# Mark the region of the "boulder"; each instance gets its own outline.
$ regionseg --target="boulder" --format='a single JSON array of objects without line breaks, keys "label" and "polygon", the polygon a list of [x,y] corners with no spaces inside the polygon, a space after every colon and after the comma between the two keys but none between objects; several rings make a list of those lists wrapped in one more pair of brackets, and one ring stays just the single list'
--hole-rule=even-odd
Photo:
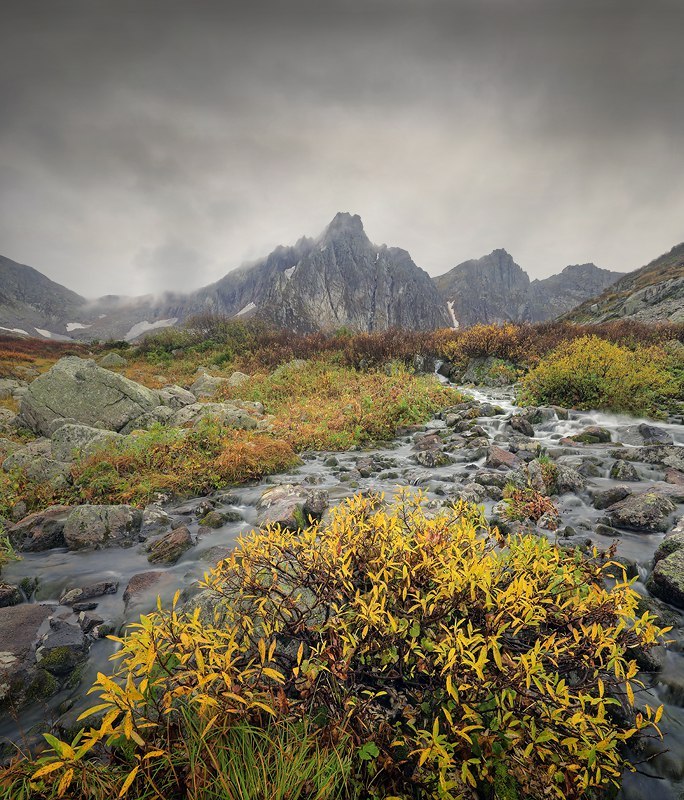
[{"label": "boulder", "polygon": [[126,366],[128,363],[127,359],[114,352],[110,352],[101,358],[99,362],[100,366],[106,368],[118,368]]},{"label": "boulder", "polygon": [[646,586],[649,592],[656,597],[679,608],[684,609],[684,548],[679,548],[657,562],[646,582]]},{"label": "boulder", "polygon": [[141,540],[142,511],[126,505],[85,505],[76,507],[69,515],[65,523],[64,534],[66,545],[73,550],[94,550],[112,547],[129,547]]},{"label": "boulder", "polygon": [[159,391],[159,396],[162,404],[172,409],[177,410],[186,406],[196,403],[197,399],[191,392],[179,386],[173,385],[165,387]]},{"label": "boulder", "polygon": [[433,468],[450,464],[452,460],[448,454],[440,450],[427,449],[425,450],[419,450],[413,457],[416,462],[420,465],[427,468]]},{"label": "boulder", "polygon": [[147,547],[148,555],[148,560],[151,563],[166,564],[170,565],[174,564],[178,561],[184,552],[194,546],[195,542],[187,527],[181,526],[167,534],[151,542]]},{"label": "boulder", "polygon": [[21,402],[20,421],[34,432],[49,436],[65,422],[74,422],[105,430],[120,431],[130,422],[159,405],[157,393],[124,377],[99,366],[93,361],[72,356],[61,359],[47,372],[35,379],[30,385]]},{"label": "boulder", "polygon": [[608,429],[597,426],[591,426],[586,428],[579,433],[568,438],[575,442],[585,444],[591,444],[608,443],[612,441],[611,433]]},{"label": "boulder", "polygon": [[[9,701],[15,706],[20,705],[35,692],[39,677],[35,659],[35,647],[39,633],[52,612],[51,608],[45,605],[25,603],[0,609],[0,705],[6,705]],[[52,679],[50,690],[43,693],[52,694],[58,686]]]},{"label": "boulder", "polygon": [[530,421],[524,416],[515,415],[510,418],[509,423],[512,429],[530,438],[534,436],[534,429]]},{"label": "boulder", "polygon": [[122,441],[124,437],[117,433],[110,431],[79,424],[67,423],[58,428],[53,435],[51,448],[53,457],[56,461],[67,462],[90,456],[96,451],[117,442]]},{"label": "boulder", "polygon": [[675,509],[675,504],[668,498],[657,492],[651,491],[632,495],[610,507],[609,512],[612,525],[636,531],[651,532],[667,531],[668,527],[668,517]]},{"label": "boulder", "polygon": [[618,439],[624,444],[640,446],[659,445],[669,445],[673,444],[673,438],[666,430],[646,423],[623,427],[618,430]]},{"label": "boulder", "polygon": [[642,462],[648,464],[658,464],[684,472],[684,447],[673,445],[650,445],[648,446],[618,449],[611,451],[611,456],[616,459]]},{"label": "boulder", "polygon": [[169,423],[175,426],[195,425],[205,418],[214,418],[224,425],[235,429],[250,430],[257,428],[258,424],[256,420],[245,411],[230,403],[196,403],[185,406],[174,413]]},{"label": "boulder", "polygon": [[576,470],[564,464],[555,464],[554,469],[553,484],[552,488],[554,493],[560,495],[568,493],[578,493],[584,489],[586,485],[586,481],[582,474]]},{"label": "boulder", "polygon": [[611,479],[622,481],[638,481],[639,477],[635,466],[629,462],[624,460],[616,460],[611,467],[609,475]]},{"label": "boulder", "polygon": [[197,400],[205,399],[205,400],[213,398],[221,387],[228,383],[228,378],[212,376],[205,372],[202,372],[190,387],[190,392],[194,395]]},{"label": "boulder", "polygon": [[14,379],[4,378],[0,378],[0,400],[4,400],[12,398],[16,390],[24,385],[22,382]]},{"label": "boulder", "polygon": [[148,593],[164,579],[169,577],[169,573],[158,570],[153,570],[137,574],[132,577],[125,588],[123,595],[124,604],[127,606],[138,601],[140,596]]},{"label": "boulder", "polygon": [[18,415],[16,414],[8,408],[0,407],[0,433],[11,433],[16,428],[18,420]]},{"label": "boulder", "polygon": [[520,461],[516,455],[495,445],[489,448],[489,450],[486,462],[486,466],[496,468],[505,467],[509,469],[515,469],[520,463]]},{"label": "boulder", "polygon": [[74,624],[58,618],[52,618],[50,622],[50,629],[42,638],[36,652],[37,664],[55,676],[64,677],[68,675],[87,657],[88,645],[83,630],[78,624]]},{"label": "boulder", "polygon": [[595,492],[593,496],[593,507],[600,510],[606,509],[625,499],[632,494],[632,490],[628,487],[619,485]]},{"label": "boulder", "polygon": [[234,371],[228,379],[228,385],[234,387],[239,386],[244,383],[250,379],[249,375],[239,371]]},{"label": "boulder", "polygon": [[20,589],[16,586],[9,584],[0,582],[0,608],[3,608],[17,605],[23,601],[23,596]]},{"label": "boulder", "polygon": [[678,470],[671,467],[668,467],[665,471],[664,480],[667,482],[677,486],[684,486],[684,472]]},{"label": "boulder", "polygon": [[294,531],[309,525],[309,518],[320,519],[329,504],[328,493],[324,491],[291,484],[284,484],[266,490],[262,494],[256,506],[258,514],[257,519],[258,526],[265,526],[271,524],[277,524]]},{"label": "boulder", "polygon": [[71,470],[70,463],[58,461],[51,457],[50,441],[44,440],[36,440],[10,454],[2,463],[3,471],[10,472],[18,469],[27,477],[36,483],[43,484],[49,484],[56,488],[63,488],[69,483]]},{"label": "boulder", "polygon": [[64,532],[65,522],[72,509],[68,506],[52,506],[44,510],[33,513],[11,526],[8,531],[10,541],[15,549],[22,552],[38,552],[54,548],[65,546]]},{"label": "boulder", "polygon": [[120,430],[121,434],[126,435],[138,430],[147,430],[156,424],[166,424],[170,423],[174,415],[174,410],[164,405],[160,405],[149,411],[145,412],[128,423]]},{"label": "boulder", "polygon": [[118,589],[118,582],[108,581],[104,581],[98,583],[72,589],[65,592],[60,599],[60,604],[66,606],[71,606],[94,598],[116,593]]}]

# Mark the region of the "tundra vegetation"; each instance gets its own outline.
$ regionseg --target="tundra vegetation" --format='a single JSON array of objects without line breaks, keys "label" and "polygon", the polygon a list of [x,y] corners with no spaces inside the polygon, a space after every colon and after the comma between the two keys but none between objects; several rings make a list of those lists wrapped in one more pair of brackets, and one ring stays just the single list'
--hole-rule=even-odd
[{"label": "tundra vegetation", "polygon": [[[377,496],[352,498],[334,510],[330,519],[293,533],[272,525],[243,539],[232,555],[207,574],[197,609],[173,605],[142,617],[119,641],[114,674],[98,676],[93,713],[72,742],[46,735],[48,750],[31,758],[18,758],[0,773],[1,800],[122,797],[200,800],[215,798],[485,800],[599,797],[611,793],[627,763],[627,745],[642,734],[657,735],[661,711],[639,702],[636,659],[666,635],[650,614],[637,613],[638,597],[610,552],[583,554],[528,533],[502,535],[476,506],[460,503],[436,511],[406,492],[392,505]],[[115,342],[85,346],[0,337],[0,378],[40,374],[66,354],[100,356],[112,350],[127,360],[115,370],[151,388],[192,384],[200,365],[227,379],[236,369],[250,377],[218,387],[215,399],[262,405],[267,427],[237,431],[209,418],[194,426],[156,425],[73,462],[68,481],[58,488],[31,478],[21,469],[0,473],[0,518],[22,502],[28,511],[60,503],[126,503],[141,507],[160,497],[199,495],[291,468],[306,449],[343,450],[384,440],[458,402],[462,396],[430,375],[435,357],[456,380],[477,360],[490,359],[497,378],[518,380],[521,402],[658,415],[681,412],[684,383],[684,325],[602,324],[479,325],[463,331],[297,334],[206,316],[147,337],[137,345]],[[558,522],[555,504],[535,489],[509,485],[504,490],[505,519]],[[26,442],[28,432],[8,429],[5,441]],[[0,536],[0,561],[12,555]],[[14,412],[16,399],[1,403]]]}]

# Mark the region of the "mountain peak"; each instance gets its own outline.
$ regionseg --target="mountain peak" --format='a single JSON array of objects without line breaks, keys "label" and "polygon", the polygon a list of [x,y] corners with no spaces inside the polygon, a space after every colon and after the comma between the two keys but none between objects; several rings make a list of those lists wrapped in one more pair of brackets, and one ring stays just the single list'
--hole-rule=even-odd
[{"label": "mountain peak", "polygon": [[344,235],[349,235],[357,237],[361,236],[365,237],[365,233],[362,221],[358,214],[353,215],[347,212],[338,212],[327,227],[322,238],[328,240],[336,239]]}]

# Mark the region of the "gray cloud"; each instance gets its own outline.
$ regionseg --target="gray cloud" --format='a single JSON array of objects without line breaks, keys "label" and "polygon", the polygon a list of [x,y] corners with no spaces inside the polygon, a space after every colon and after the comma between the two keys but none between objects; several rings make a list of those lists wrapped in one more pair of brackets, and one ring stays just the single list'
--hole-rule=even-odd
[{"label": "gray cloud", "polygon": [[589,261],[614,269],[634,269],[684,239],[684,55],[679,41],[684,22],[684,7],[679,1],[567,0],[346,0],[342,2],[180,2],[176,0],[65,0],[59,3],[5,0],[0,11],[0,250],[87,295],[195,288],[280,244],[318,233],[338,209],[360,213],[372,240],[405,247],[431,275],[503,245],[534,276],[545,276],[570,263]]}]

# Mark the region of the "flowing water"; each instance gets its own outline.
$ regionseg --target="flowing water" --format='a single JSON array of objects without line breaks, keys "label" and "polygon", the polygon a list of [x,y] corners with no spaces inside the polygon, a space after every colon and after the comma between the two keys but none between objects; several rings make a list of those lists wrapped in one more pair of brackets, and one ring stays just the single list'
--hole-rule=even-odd
[{"label": "flowing water", "polygon": [[[452,450],[453,463],[429,470],[416,464],[413,433],[377,448],[336,453],[305,453],[303,464],[289,473],[273,476],[257,484],[230,489],[210,498],[216,510],[238,512],[244,519],[213,530],[198,531],[199,524],[193,510],[201,502],[201,498],[164,508],[171,516],[187,525],[198,542],[172,566],[149,565],[143,547],[74,553],[63,549],[27,554],[3,570],[3,579],[16,584],[25,576],[39,576],[40,582],[30,601],[55,604],[66,589],[106,580],[119,582],[119,592],[98,599],[96,613],[120,628],[154,606],[157,594],[167,603],[179,587],[188,593],[195,582],[235,545],[237,537],[256,525],[256,503],[267,486],[285,483],[303,484],[328,491],[331,505],[361,490],[372,490],[393,494],[401,484],[421,488],[430,500],[441,501],[456,494],[485,463],[485,450]],[[666,704],[662,726],[665,743],[649,740],[640,754],[639,774],[625,776],[621,797],[626,800],[683,798],[684,786],[684,616],[672,608],[675,625],[663,670],[655,676],[644,676],[647,688],[641,699],[651,705]],[[555,461],[576,468],[591,461],[594,475],[587,480],[589,488],[607,488],[618,483],[607,476],[614,460],[610,455],[611,445],[568,445],[560,440],[594,424],[611,430],[613,442],[619,441],[622,428],[640,422],[631,417],[593,412],[571,412],[567,421],[554,415],[535,427],[535,438]],[[0,736],[16,740],[44,727],[69,708],[68,718],[96,701],[83,695],[98,671],[108,671],[108,659],[116,645],[104,638],[95,641],[80,685],[24,711],[19,718],[0,721]],[[572,526],[576,533],[605,549],[612,541],[593,532],[605,512],[594,509],[588,492],[563,495],[558,502],[562,526]],[[507,414],[477,419],[493,443],[505,446],[511,435],[505,419],[517,410],[510,390],[469,390],[465,392],[481,403],[497,404]],[[647,596],[643,581],[650,570],[653,553],[664,535],[621,531],[618,553],[636,564],[640,576],[635,589]],[[132,575],[150,570],[162,570],[165,574],[160,582],[125,608],[122,593]],[[641,482],[629,484],[637,492],[665,478],[661,467],[635,463]],[[658,423],[679,446],[684,446],[684,426]],[[424,429],[443,430],[446,422],[434,418]],[[684,514],[684,507],[679,505],[671,523]],[[495,501],[484,499],[486,510],[491,511]],[[59,608],[68,619],[71,609]]]}]

